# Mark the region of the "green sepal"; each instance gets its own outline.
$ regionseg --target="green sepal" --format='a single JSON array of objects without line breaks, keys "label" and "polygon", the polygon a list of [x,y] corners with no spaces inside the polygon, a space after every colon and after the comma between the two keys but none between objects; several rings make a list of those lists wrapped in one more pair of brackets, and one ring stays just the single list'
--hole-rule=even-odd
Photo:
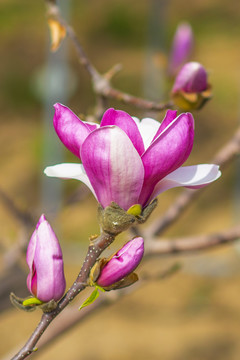
[{"label": "green sepal", "polygon": [[37,298],[35,297],[31,297],[26,299],[22,302],[23,307],[24,306],[30,306],[41,305],[44,303]]},{"label": "green sepal", "polygon": [[99,285],[95,285],[96,289],[97,289],[102,292],[105,292],[106,290],[100,286]]},{"label": "green sepal", "polygon": [[137,281],[138,281],[138,275],[135,273],[133,272],[131,273],[122,279],[115,283],[107,287],[104,287],[104,291],[108,291],[115,290],[127,287],[133,284]]},{"label": "green sepal", "polygon": [[140,225],[141,224],[145,223],[155,208],[156,208],[158,201],[156,197],[152,202],[143,209],[141,215],[136,216],[137,221]]},{"label": "green sepal", "polygon": [[142,212],[142,206],[139,204],[135,204],[131,206],[127,211],[127,213],[135,216],[140,216]]},{"label": "green sepal", "polygon": [[189,93],[182,91],[184,90],[179,90],[171,94],[172,98],[172,99],[175,105],[177,105],[181,110],[188,111],[197,110],[203,107],[203,106],[207,101],[211,99],[212,96],[211,87],[209,84],[207,88],[205,91],[198,93]]},{"label": "green sepal", "polygon": [[39,306],[35,304],[29,305],[23,305],[23,302],[28,299],[22,298],[21,298],[17,296],[13,293],[11,293],[10,296],[10,300],[13,305],[17,308],[24,311],[29,312],[33,311]]},{"label": "green sepal", "polygon": [[79,308],[79,310],[80,310],[85,307],[93,303],[99,296],[98,287],[95,287],[94,291],[92,293],[83,303]]},{"label": "green sepal", "polygon": [[98,210],[98,218],[99,224],[102,230],[112,236],[118,235],[120,233],[126,230],[131,226],[133,225],[136,219],[137,218],[133,215],[129,214],[117,204],[113,202],[112,201],[110,205],[103,209],[101,205],[99,205]]}]

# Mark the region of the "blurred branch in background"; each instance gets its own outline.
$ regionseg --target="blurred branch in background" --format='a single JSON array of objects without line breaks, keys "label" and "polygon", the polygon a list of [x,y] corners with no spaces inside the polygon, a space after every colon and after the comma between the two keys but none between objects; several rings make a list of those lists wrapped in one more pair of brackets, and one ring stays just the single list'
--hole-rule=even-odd
[{"label": "blurred branch in background", "polygon": [[173,239],[157,239],[160,241],[156,241],[156,239],[147,239],[146,244],[146,256],[173,255],[180,253],[193,252],[197,252],[201,250],[206,250],[220,245],[227,244],[240,239],[240,226],[238,225],[229,229],[215,234],[211,234],[181,238]]},{"label": "blurred branch in background", "polygon": [[35,220],[30,213],[27,212],[22,210],[17,206],[12,198],[5,192],[1,189],[0,190],[0,199],[3,203],[11,215],[25,227],[30,227],[34,226],[35,222]]},{"label": "blurred branch in background", "polygon": [[[111,78],[110,77],[114,75],[116,71],[110,71],[105,74],[101,75],[89,59],[78,39],[73,29],[61,15],[58,7],[55,1],[50,1],[46,0],[48,7],[47,14],[49,19],[54,19],[60,23],[66,30],[67,35],[71,40],[74,46],[78,56],[79,62],[84,66],[91,77],[93,88],[98,100],[99,100],[98,104],[101,103],[104,98],[115,99],[121,102],[125,103],[147,110],[163,111],[173,106],[172,101],[165,104],[162,104],[158,102],[150,101],[140,98],[131,95],[123,92],[112,87],[110,82]],[[96,112],[99,116],[99,112],[97,108]]]}]

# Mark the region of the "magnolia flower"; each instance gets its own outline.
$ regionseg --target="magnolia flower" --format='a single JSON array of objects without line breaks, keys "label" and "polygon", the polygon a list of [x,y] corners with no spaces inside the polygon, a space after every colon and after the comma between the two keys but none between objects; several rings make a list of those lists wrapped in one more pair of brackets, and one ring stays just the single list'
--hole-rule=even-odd
[{"label": "magnolia flower", "polygon": [[43,214],[39,220],[29,242],[26,259],[30,272],[27,278],[27,286],[32,295],[43,302],[48,302],[52,300],[58,301],[64,294],[66,284],[64,275],[62,253],[60,245],[56,236],[50,225]]},{"label": "magnolia flower", "polygon": [[176,32],[174,36],[171,52],[169,62],[169,72],[171,75],[175,75],[176,73],[183,64],[187,61],[188,61],[192,52],[194,39],[193,38],[193,33],[190,24],[186,23],[181,23],[177,28]]},{"label": "magnolia flower", "polygon": [[111,258],[103,267],[99,276],[96,282],[98,286],[104,287],[108,287],[119,281],[127,276],[133,272],[139,264],[143,256],[144,250],[144,241],[142,237],[138,237],[128,242],[114,255]]},{"label": "magnolia flower", "polygon": [[183,113],[178,116],[176,111],[168,110],[162,124],[151,118],[146,118],[141,121],[120,110],[108,109],[104,114],[100,125],[81,121],[71,110],[60,104],[55,104],[54,127],[59,137],[66,147],[71,151],[81,160],[83,164],[61,164],[45,168],[45,175],[55,177],[76,179],[85,183],[90,189],[103,208],[114,202],[127,211],[133,204],[140,204],[143,208],[162,192],[174,187],[184,186],[190,188],[199,188],[215,180],[221,175],[217,165],[201,165],[181,167],[188,157],[192,149],[194,134],[194,119],[190,113]]}]

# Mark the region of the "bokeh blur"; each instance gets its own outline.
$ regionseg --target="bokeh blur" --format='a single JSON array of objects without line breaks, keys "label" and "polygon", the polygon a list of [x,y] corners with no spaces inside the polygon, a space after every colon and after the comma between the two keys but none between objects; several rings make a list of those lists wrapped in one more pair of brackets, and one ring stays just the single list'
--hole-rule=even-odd
[{"label": "bokeh blur", "polygon": [[[0,162],[1,166],[0,191],[8,195],[23,212],[30,213],[35,220],[44,212],[58,235],[63,249],[67,282],[70,287],[78,272],[86,250],[89,235],[99,232],[96,217],[96,202],[77,181],[44,179],[43,168],[58,162],[76,161],[73,155],[63,148],[51,129],[53,103],[63,101],[77,114],[92,115],[96,103],[89,76],[79,63],[73,45],[66,39],[59,54],[49,55],[49,35],[46,21],[44,1],[12,0],[0,0],[0,51],[1,55],[0,72]],[[104,73],[117,63],[122,63],[123,69],[113,79],[113,86],[131,94],[167,101],[171,83],[164,74],[172,39],[177,26],[182,21],[188,21],[194,30],[195,47],[192,60],[201,62],[208,71],[213,90],[213,97],[202,110],[194,113],[196,131],[194,148],[187,164],[208,163],[216,151],[229,140],[240,122],[240,4],[238,0],[197,0],[190,2],[178,0],[100,0],[70,0],[62,2],[63,12],[73,26],[80,41],[89,57],[100,72]],[[150,281],[110,307],[106,307],[73,328],[47,347],[32,356],[40,360],[54,359],[63,360],[91,359],[108,360],[133,359],[146,360],[239,360],[240,306],[239,302],[240,288],[240,247],[237,243],[202,253],[183,256],[156,258],[139,267],[139,275],[147,273],[154,274],[165,270],[176,262],[181,263],[181,271],[165,280]],[[24,278],[27,271],[24,256],[20,257],[13,273],[6,279],[6,269],[12,261],[9,251],[18,243],[30,235],[34,228],[28,227],[28,231],[24,230],[22,224],[0,197],[0,269],[1,273],[0,294],[0,356],[5,360],[26,341],[40,318],[40,310],[33,313],[22,313],[11,306],[6,292],[14,291],[19,296],[28,296]],[[240,206],[239,162],[235,161],[225,169],[221,178],[207,189],[174,226],[165,233],[165,237],[184,236],[221,231],[239,222]],[[157,211],[151,216],[155,219],[167,209],[181,190],[175,189],[161,195]],[[143,117],[147,114],[142,110],[113,101],[109,101],[109,106],[128,111],[132,115]],[[84,293],[74,301],[80,303],[87,297]],[[112,250],[125,240],[124,236],[113,245]],[[150,114],[161,120],[165,114]],[[52,80],[55,93],[49,95]]]}]

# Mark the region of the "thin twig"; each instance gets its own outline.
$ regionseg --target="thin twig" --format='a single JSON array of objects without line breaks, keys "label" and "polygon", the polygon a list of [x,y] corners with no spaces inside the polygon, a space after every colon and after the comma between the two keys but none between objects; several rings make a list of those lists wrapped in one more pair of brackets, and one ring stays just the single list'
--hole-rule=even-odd
[{"label": "thin twig", "polygon": [[[20,230],[18,239],[14,245],[10,249],[5,252],[3,259],[3,266],[4,270],[9,269],[16,264],[20,257],[23,252],[25,252],[27,245],[27,238],[26,234],[28,234],[29,229],[33,227],[35,222],[31,214],[19,208],[15,203],[12,198],[1,189],[0,190],[0,199],[10,213],[15,219],[21,223],[22,227]],[[7,272],[6,275],[7,277]]]},{"label": "thin twig", "polygon": [[150,240],[146,242],[145,249],[145,255],[148,256],[171,255],[182,253],[199,251],[202,250],[206,250],[220,245],[227,244],[240,239],[240,224],[227,230],[217,233],[197,236],[193,236],[185,238],[180,238],[169,240],[159,239],[159,241],[154,240]]},{"label": "thin twig", "polygon": [[53,17],[64,27],[69,38],[72,42],[77,53],[78,58],[79,62],[83,65],[91,77],[94,91],[97,96],[120,101],[124,103],[132,105],[139,108],[147,110],[162,111],[172,107],[174,103],[170,102],[165,104],[151,101],[125,93],[112,87],[110,82],[111,78],[117,71],[111,71],[111,68],[106,74],[102,75],[100,73],[95,67],[90,60],[83,48],[73,29],[67,22],[60,14],[59,8],[54,0],[45,0],[48,6],[47,13],[48,17]]},{"label": "thin twig", "polygon": [[170,101],[166,103],[160,103],[148,100],[134,96],[131,95],[116,89],[110,86],[109,87],[102,90],[102,92],[105,97],[117,100],[127,104],[129,104],[142,109],[156,111],[163,111],[173,107],[174,104]]},{"label": "thin twig", "polygon": [[28,213],[22,210],[18,207],[16,205],[12,199],[1,189],[0,190],[0,198],[1,200],[12,215],[25,227],[32,227],[34,224],[34,220],[32,216]]}]

